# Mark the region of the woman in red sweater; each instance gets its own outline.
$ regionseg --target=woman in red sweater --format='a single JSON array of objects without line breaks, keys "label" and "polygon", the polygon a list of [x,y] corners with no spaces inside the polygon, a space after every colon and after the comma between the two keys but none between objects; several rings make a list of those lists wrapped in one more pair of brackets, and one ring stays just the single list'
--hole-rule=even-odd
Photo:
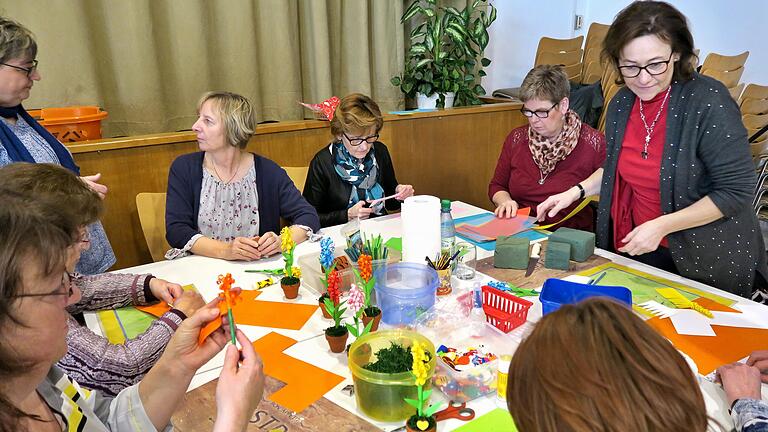
[{"label": "woman in red sweater", "polygon": [[[531,70],[523,81],[520,94],[523,105],[521,111],[528,119],[529,125],[514,129],[506,139],[493,177],[489,185],[489,197],[496,206],[495,212],[498,217],[514,217],[518,208],[531,207],[534,212],[537,205],[551,195],[565,191],[584,180],[602,165],[605,159],[605,139],[603,134],[583,123],[575,112],[569,109],[569,96],[570,87],[567,76],[561,66],[541,65]],[[587,207],[562,225],[593,231],[593,210]],[[552,217],[547,217],[544,223],[556,222],[566,216],[579,202],[575,202]]]}]

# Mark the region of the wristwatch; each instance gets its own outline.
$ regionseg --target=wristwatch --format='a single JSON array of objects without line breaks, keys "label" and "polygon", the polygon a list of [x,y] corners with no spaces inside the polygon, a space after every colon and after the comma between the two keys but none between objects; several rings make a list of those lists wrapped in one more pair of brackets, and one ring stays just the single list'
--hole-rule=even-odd
[{"label": "wristwatch", "polygon": [[578,182],[575,186],[579,189],[579,200],[583,199],[585,196],[585,190],[583,186],[579,183]]}]

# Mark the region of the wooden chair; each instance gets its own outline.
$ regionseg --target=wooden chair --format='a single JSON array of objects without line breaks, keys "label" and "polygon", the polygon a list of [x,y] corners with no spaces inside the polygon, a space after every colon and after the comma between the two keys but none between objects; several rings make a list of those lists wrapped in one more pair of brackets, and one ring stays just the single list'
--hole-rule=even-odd
[{"label": "wooden chair", "polygon": [[742,102],[749,99],[768,99],[768,86],[764,86],[755,84],[750,84],[746,86],[746,87],[740,97],[740,101]]},{"label": "wooden chair", "polygon": [[305,166],[303,167],[283,167],[283,168],[296,186],[300,193],[302,193],[304,188],[308,172],[309,166]]},{"label": "wooden chair", "polygon": [[165,253],[171,248],[165,237],[165,221],[166,193],[139,193],[136,197],[136,203],[139,219],[146,243],[152,257],[155,262],[164,260]]},{"label": "wooden chair", "polygon": [[558,53],[550,52],[546,52],[540,53],[537,57],[538,62],[536,66],[545,64],[550,65],[563,65],[568,79],[574,81],[579,80],[582,68],[581,60],[582,50]]},{"label": "wooden chair", "polygon": [[[768,114],[742,114],[742,120],[744,125],[748,132],[749,138],[762,128],[768,124]],[[765,135],[763,137],[756,139],[761,142],[765,137]]]},{"label": "wooden chair", "polygon": [[602,45],[610,25],[593,22],[589,27],[586,38],[584,48],[584,56],[582,60],[582,69],[579,81],[583,84],[590,84],[600,80],[602,73],[602,65],[600,60],[600,56],[602,49]]},{"label": "wooden chair", "polygon": [[606,63],[603,68],[603,74],[601,78],[601,86],[602,88],[604,101],[603,108],[598,124],[598,128],[601,132],[605,133],[605,126],[607,110],[610,101],[623,86],[615,83],[618,77],[618,73],[611,63]]},{"label": "wooden chair", "polygon": [[701,67],[701,74],[710,76],[722,82],[726,87],[730,89],[737,86],[744,70],[744,66],[749,55],[749,50],[743,53],[732,56],[726,56],[715,53],[708,54]]},{"label": "wooden chair", "polygon": [[728,89],[730,93],[732,98],[738,102],[740,99],[742,93],[745,86],[745,83],[740,83],[736,86]]},{"label": "wooden chair", "polygon": [[739,100],[739,105],[743,116],[744,115],[759,115],[768,113],[768,86],[762,86],[753,84],[749,84],[740,95]]}]

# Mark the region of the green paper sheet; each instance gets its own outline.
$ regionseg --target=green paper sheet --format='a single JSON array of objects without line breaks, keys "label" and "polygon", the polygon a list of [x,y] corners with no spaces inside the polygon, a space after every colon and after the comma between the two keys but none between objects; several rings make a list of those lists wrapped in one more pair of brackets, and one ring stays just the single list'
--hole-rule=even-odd
[{"label": "green paper sheet", "polygon": [[489,431],[506,432],[517,432],[517,429],[508,411],[500,408],[496,408],[488,413],[472,420],[458,428],[454,429],[455,432],[485,432]]},{"label": "green paper sheet", "polygon": [[402,253],[402,238],[400,237],[392,237],[386,241],[385,246],[388,248],[396,250]]}]

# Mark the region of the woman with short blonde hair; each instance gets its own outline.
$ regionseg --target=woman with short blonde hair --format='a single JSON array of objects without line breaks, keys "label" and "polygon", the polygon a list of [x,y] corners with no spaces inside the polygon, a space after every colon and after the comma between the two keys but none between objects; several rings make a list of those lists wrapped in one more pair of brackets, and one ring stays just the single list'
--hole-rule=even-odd
[{"label": "woman with short blonde hair", "polygon": [[[527,125],[513,129],[504,142],[494,174],[488,186],[488,196],[496,207],[495,214],[502,218],[514,217],[518,209],[528,207],[534,208],[552,194],[564,191],[585,179],[603,164],[605,157],[605,139],[601,133],[581,121],[577,113],[570,109],[569,98],[570,84],[562,66],[540,65],[529,71],[522,84],[520,97],[523,103],[521,113],[529,120]],[[593,231],[593,212],[590,207],[586,207],[562,224],[564,226]],[[575,203],[555,214],[546,218],[546,224],[561,220],[576,207]]]},{"label": "woman with short blonde hair", "polygon": [[244,150],[255,132],[255,111],[246,97],[229,92],[209,92],[202,96],[198,105],[198,118],[191,129],[196,133],[200,152],[180,156],[172,164],[169,175],[166,208],[166,237],[172,248],[165,257],[171,259],[191,253],[230,260],[252,261],[279,253],[281,244],[277,233],[280,229],[282,218],[292,223],[290,230],[296,243],[304,241],[309,234],[320,229],[317,213],[304,199],[285,171],[271,160]]}]

